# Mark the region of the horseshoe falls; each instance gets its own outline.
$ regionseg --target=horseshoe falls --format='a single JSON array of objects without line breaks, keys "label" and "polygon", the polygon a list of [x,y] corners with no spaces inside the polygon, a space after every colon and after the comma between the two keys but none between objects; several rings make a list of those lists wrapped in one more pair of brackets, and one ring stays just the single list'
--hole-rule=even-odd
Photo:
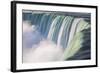
[{"label": "horseshoe falls", "polygon": [[32,11],[28,12],[23,11],[23,62],[42,62],[55,61],[59,61],[76,60],[86,60],[91,59],[91,32],[90,14],[88,13],[80,13],[62,12],[54,12]]}]

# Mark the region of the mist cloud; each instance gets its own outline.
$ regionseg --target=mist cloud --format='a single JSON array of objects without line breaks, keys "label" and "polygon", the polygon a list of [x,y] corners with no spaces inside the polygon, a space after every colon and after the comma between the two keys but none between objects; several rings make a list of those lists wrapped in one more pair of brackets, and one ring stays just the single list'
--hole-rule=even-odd
[{"label": "mist cloud", "polygon": [[61,60],[61,58],[63,54],[63,49],[62,48],[57,46],[56,44],[49,40],[43,38],[40,32],[38,32],[35,25],[31,25],[30,23],[25,21],[24,23],[23,21],[23,63],[28,63],[41,62],[45,62],[56,61]]}]

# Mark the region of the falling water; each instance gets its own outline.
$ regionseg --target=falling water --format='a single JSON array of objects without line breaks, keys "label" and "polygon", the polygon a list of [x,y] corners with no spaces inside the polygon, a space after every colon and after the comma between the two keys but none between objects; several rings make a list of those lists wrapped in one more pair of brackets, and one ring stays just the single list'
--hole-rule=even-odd
[{"label": "falling water", "polygon": [[[62,47],[63,51],[64,50],[62,58],[64,60],[68,60],[72,59],[70,60],[79,59],[77,60],[84,59],[90,59],[90,44],[87,45],[83,43],[88,43],[92,42],[90,40],[90,21],[89,17],[85,17],[85,16],[83,17],[79,16],[78,18],[77,14],[78,15],[77,13],[76,16],[69,15],[67,15],[67,13],[62,14],[56,13],[52,13],[54,12],[50,13],[45,12],[39,13],[35,13],[34,10],[32,14],[32,12],[30,13],[23,13],[23,21],[30,21],[32,25],[34,25],[40,34],[40,35],[37,36],[42,36],[43,39],[46,39],[52,41],[59,47]],[[79,54],[82,53],[84,54]],[[41,41],[40,39],[39,41]]]}]

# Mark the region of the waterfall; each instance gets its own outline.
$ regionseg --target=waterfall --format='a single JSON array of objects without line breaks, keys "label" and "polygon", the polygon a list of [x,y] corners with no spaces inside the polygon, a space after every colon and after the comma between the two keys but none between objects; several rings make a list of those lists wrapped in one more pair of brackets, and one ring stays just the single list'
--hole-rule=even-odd
[{"label": "waterfall", "polygon": [[48,34],[47,38],[54,41],[56,43],[57,43],[57,39],[59,32],[59,30],[61,26],[62,22],[64,18],[64,16],[57,16],[52,23]]},{"label": "waterfall", "polygon": [[[89,38],[86,33],[86,35],[83,34],[83,31],[87,32],[85,30],[89,29],[90,28],[90,24],[88,24],[88,23],[83,20],[85,19],[80,19],[78,23],[77,25],[76,23],[77,26],[74,31],[74,34],[72,39],[71,41],[69,37],[69,43],[66,50],[65,49],[64,55],[64,59],[67,59],[74,55],[77,51],[79,51],[81,47],[86,46],[81,43],[85,42],[86,44],[86,40],[82,38],[85,36],[87,36],[86,38],[89,40],[90,40],[90,36]],[[87,45],[90,46],[90,45],[91,44]],[[89,43],[91,42],[87,42]],[[74,24],[75,24],[75,23],[74,22]],[[70,32],[70,34],[71,34],[71,33]],[[89,47],[89,49],[90,49],[90,48]]]},{"label": "waterfall", "polygon": [[69,16],[65,18],[60,29],[60,30],[58,38],[58,45],[62,45],[63,48],[66,48],[68,40],[70,30],[71,24],[71,23],[73,19],[73,18]]},{"label": "waterfall", "polygon": [[[70,15],[66,15],[68,14],[67,13],[60,13],[59,12],[57,13],[49,12],[51,13],[47,12],[41,12],[37,13],[33,11],[32,13],[23,13],[23,21],[30,21],[32,26],[35,26],[31,28],[35,28],[34,33],[33,31],[31,32],[32,36],[34,36],[35,36],[33,40],[33,37],[32,37],[32,39],[34,42],[37,41],[36,38],[37,40],[38,38],[38,41],[35,45],[40,43],[42,39],[43,40],[45,39],[51,41],[56,45],[56,46],[61,48],[62,49],[63,49],[62,59],[65,60],[83,59],[90,59],[90,46],[91,46],[90,42],[91,42],[90,40],[91,36],[90,31],[91,29],[90,25],[90,21],[89,17],[86,17],[87,14],[81,17],[82,16],[77,16],[78,14],[77,12],[74,17],[73,15],[75,14],[72,15],[69,13]],[[87,53],[88,51],[87,58],[84,53]],[[32,43],[31,47],[34,46],[34,43]],[[87,42],[90,44],[85,44]],[[55,49],[54,47],[53,49]],[[86,48],[88,49],[85,49]],[[84,54],[81,54],[82,53]]]},{"label": "waterfall", "polygon": [[81,20],[81,18],[75,18],[72,24],[72,25],[69,36],[68,45],[69,47],[69,45],[72,40],[74,36],[76,31],[77,25]]}]

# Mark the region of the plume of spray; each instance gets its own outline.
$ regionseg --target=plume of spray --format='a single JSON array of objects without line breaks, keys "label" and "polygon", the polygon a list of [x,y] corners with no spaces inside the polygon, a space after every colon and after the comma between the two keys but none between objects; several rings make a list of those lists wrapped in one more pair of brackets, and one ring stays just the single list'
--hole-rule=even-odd
[{"label": "plume of spray", "polygon": [[37,30],[35,25],[32,25],[28,22],[30,21],[24,21],[23,24],[23,63],[27,63],[42,62],[56,61],[60,61],[63,59],[61,58],[63,54],[63,49],[59,46],[56,45],[56,44],[49,40],[42,37],[41,33]]}]

